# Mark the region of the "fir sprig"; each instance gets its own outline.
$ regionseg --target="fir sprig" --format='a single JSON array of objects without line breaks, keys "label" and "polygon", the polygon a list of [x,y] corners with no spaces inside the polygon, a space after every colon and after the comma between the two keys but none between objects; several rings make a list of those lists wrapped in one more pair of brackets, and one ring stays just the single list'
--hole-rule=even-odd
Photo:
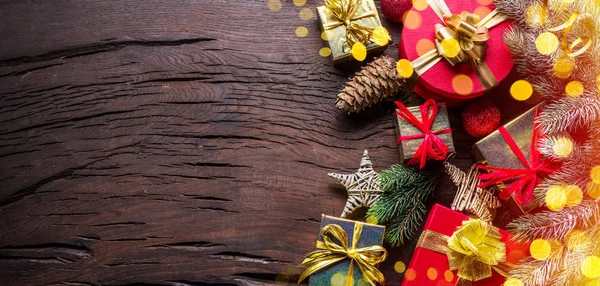
[{"label": "fir sprig", "polygon": [[525,285],[534,285],[538,286],[547,285],[548,277],[552,277],[558,270],[564,255],[564,251],[551,252],[551,256],[544,260],[539,260],[532,257],[528,257],[524,260],[520,261],[518,266],[510,271],[508,277],[515,278],[522,282]]},{"label": "fir sprig", "polygon": [[591,199],[584,199],[579,205],[572,207],[568,207],[558,212],[548,211],[544,211],[534,214],[526,214],[516,219],[509,223],[508,228],[515,236],[515,240],[532,240],[540,238],[547,239],[557,239],[562,241],[573,230],[578,227],[584,229],[595,224],[599,223],[600,217],[600,207],[599,202]]},{"label": "fir sprig", "polygon": [[405,240],[411,238],[426,215],[426,208],[424,203],[435,187],[438,177],[425,171],[410,167],[405,167],[401,165],[393,165],[381,173],[378,178],[381,189],[385,191],[376,202],[370,208],[367,213],[367,221],[381,224],[385,224],[387,228],[384,239],[390,246],[398,246],[404,244]]}]

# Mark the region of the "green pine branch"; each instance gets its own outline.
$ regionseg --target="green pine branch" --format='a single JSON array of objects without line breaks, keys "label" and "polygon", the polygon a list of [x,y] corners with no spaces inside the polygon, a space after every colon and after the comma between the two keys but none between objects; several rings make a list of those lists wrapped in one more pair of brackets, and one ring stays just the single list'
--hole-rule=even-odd
[{"label": "green pine branch", "polygon": [[424,202],[432,192],[437,182],[437,176],[431,174],[414,168],[408,168],[401,165],[393,165],[378,176],[380,186],[384,192],[380,198],[371,206],[367,213],[367,217],[368,221],[386,225],[387,228],[384,240],[392,246],[397,246],[401,245],[415,233],[420,223],[424,220],[426,213],[426,208]]}]

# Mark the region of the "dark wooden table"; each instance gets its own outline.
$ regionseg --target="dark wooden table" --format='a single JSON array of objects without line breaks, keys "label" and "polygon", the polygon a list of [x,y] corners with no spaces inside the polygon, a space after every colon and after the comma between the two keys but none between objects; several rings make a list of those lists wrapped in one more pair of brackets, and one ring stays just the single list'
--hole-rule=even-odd
[{"label": "dark wooden table", "polygon": [[[333,102],[337,91],[355,70],[334,68],[330,59],[319,56],[319,49],[327,45],[320,37],[316,16],[304,21],[298,16],[302,8],[314,9],[319,1],[310,0],[301,8],[285,0],[280,11],[270,11],[266,0],[110,1],[4,1],[0,5],[0,209],[0,279],[2,285],[229,285],[294,284],[302,270],[295,267],[314,246],[322,214],[340,215],[346,199],[345,190],[326,174],[330,172],[355,172],[364,149],[369,149],[377,171],[399,162],[391,106],[377,106],[357,116],[349,117],[335,109]],[[461,129],[457,109],[450,114],[458,153],[455,163],[465,168],[472,163],[470,147],[474,140]],[[403,277],[393,269],[397,260],[408,264],[417,238],[401,248],[390,249],[390,258],[380,267],[391,285],[398,285]],[[438,202],[449,206],[455,192],[450,182],[444,177],[428,205]],[[396,58],[401,26],[382,19],[395,41],[385,53]],[[306,37],[296,37],[295,30],[302,25],[310,31]]]}]

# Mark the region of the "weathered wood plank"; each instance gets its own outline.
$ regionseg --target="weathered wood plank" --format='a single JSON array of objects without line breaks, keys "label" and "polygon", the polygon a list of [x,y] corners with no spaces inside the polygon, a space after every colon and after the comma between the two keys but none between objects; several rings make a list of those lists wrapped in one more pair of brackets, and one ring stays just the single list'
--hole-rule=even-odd
[{"label": "weathered wood plank", "polygon": [[[0,48],[0,217],[0,279],[7,285],[203,285],[213,283],[244,285],[275,284],[277,277],[293,282],[302,270],[295,267],[314,246],[321,214],[339,215],[346,200],[345,191],[325,174],[330,171],[353,172],[358,166],[362,150],[368,148],[378,171],[398,161],[390,106],[376,107],[358,116],[349,117],[338,112],[332,103],[336,92],[353,70],[336,70],[327,59],[317,55],[323,45],[316,20],[304,21],[297,16],[301,8],[286,0],[281,11],[271,12],[264,1],[8,1],[0,4],[0,34],[4,40]],[[459,128],[458,113],[455,109],[452,118],[459,155],[455,162],[465,168],[471,164],[469,152],[473,140]],[[393,251],[388,261],[381,266],[392,286],[403,278],[392,269],[397,260],[408,263],[415,241]],[[432,200],[448,205],[454,196],[450,181],[443,179]],[[300,39],[293,34],[298,25],[309,27],[309,36]],[[401,26],[386,22],[397,44]],[[397,45],[392,45],[387,53],[396,57]],[[306,7],[315,8],[317,1],[308,1]]]}]

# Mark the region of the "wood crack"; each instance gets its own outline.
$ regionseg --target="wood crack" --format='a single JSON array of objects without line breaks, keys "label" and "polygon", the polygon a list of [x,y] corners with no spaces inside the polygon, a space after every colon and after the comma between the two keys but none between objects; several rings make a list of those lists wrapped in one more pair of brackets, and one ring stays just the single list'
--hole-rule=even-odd
[{"label": "wood crack", "polygon": [[72,58],[80,56],[91,55],[103,52],[116,51],[126,47],[135,46],[144,46],[148,47],[159,46],[173,46],[188,45],[202,42],[213,41],[217,39],[200,37],[193,37],[191,38],[172,40],[142,40],[118,41],[94,44],[71,48],[64,49],[33,56],[25,56],[2,60],[0,60],[0,66],[12,66],[25,63],[31,63],[47,61],[58,59]]}]

